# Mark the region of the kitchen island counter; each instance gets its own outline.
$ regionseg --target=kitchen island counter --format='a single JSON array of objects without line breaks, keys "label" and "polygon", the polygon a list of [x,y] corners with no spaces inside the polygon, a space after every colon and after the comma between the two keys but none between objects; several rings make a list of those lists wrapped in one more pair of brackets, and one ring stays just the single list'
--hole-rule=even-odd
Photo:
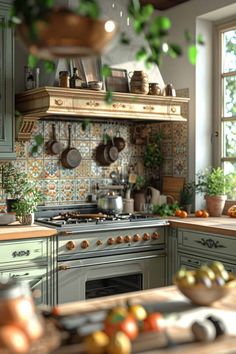
[{"label": "kitchen island counter", "polygon": [[36,224],[30,225],[21,225],[16,222],[15,224],[4,226],[0,226],[0,241],[10,240],[15,239],[21,239],[34,238],[41,237],[39,238],[53,236],[57,234],[57,230],[55,229],[37,225]]},{"label": "kitchen island counter", "polygon": [[230,236],[236,236],[236,218],[232,218],[225,215],[220,216],[222,217],[209,217],[205,218],[192,216],[186,217],[188,218],[170,217],[168,218],[171,227],[176,228],[181,228],[190,229],[196,231],[210,232],[211,233]]},{"label": "kitchen island counter", "polygon": [[[126,304],[128,299],[130,303],[155,304],[160,308],[171,311],[171,308],[179,309],[179,318],[183,317],[182,326],[177,322],[168,326],[168,331],[169,335],[174,341],[176,345],[167,347],[164,349],[158,349],[158,353],[170,353],[177,352],[183,354],[191,353],[204,354],[212,353],[216,354],[231,353],[236,353],[236,330],[231,322],[236,315],[236,305],[235,303],[236,289],[233,289],[231,294],[230,294],[220,301],[215,302],[211,307],[201,307],[193,306],[178,290],[175,286],[170,286],[157,289],[154,289],[101,298],[97,299],[65,304],[59,306],[55,309],[63,315],[76,314],[81,314],[90,311],[96,311]],[[208,314],[213,314],[221,318],[227,325],[227,329],[232,328],[230,335],[226,335],[219,337],[214,341],[208,343],[195,342],[189,324],[196,320],[205,318]],[[138,339],[138,349],[137,353],[146,353],[153,354],[157,352],[151,343],[151,337],[146,341],[145,335]],[[55,354],[64,353],[62,348],[55,351]],[[71,353],[68,346],[67,354]],[[139,349],[144,348],[143,351]],[[153,343],[159,343],[157,341]],[[66,350],[65,346],[63,349]]]}]

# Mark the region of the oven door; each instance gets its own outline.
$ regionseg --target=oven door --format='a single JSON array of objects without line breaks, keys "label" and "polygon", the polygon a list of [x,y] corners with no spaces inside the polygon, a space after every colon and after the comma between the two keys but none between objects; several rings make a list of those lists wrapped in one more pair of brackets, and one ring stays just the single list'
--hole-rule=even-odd
[{"label": "oven door", "polygon": [[156,252],[139,252],[130,254],[110,256],[100,257],[85,259],[75,260],[67,262],[60,262],[58,268],[58,286],[57,299],[59,304],[74,301],[96,298],[101,296],[114,295],[122,293],[158,287],[166,285],[166,258],[164,250]]}]

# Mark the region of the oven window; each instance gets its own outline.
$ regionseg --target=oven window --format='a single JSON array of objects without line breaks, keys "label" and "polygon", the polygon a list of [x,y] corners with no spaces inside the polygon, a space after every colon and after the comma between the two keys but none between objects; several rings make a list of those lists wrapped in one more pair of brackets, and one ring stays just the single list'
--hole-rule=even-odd
[{"label": "oven window", "polygon": [[139,274],[131,274],[129,275],[112,277],[101,279],[90,280],[86,282],[86,299],[90,299],[105,296],[121,294],[123,293],[136,291],[143,290],[142,283],[143,285],[143,277],[141,273]]}]

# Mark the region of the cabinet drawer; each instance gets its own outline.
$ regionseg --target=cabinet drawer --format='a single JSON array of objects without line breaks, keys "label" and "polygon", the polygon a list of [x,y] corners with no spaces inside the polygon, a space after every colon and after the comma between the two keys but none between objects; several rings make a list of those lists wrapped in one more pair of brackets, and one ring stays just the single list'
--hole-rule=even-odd
[{"label": "cabinet drawer", "polygon": [[[202,257],[194,257],[191,255],[179,254],[178,261],[178,268],[182,267],[186,267],[186,269],[196,269],[200,267],[200,266],[204,264],[208,264],[216,260],[217,259],[210,259]],[[235,274],[236,274],[236,265],[228,263],[228,262],[221,261],[224,265],[226,270]]]},{"label": "cabinet drawer", "polygon": [[16,279],[20,281],[28,282],[34,298],[36,305],[45,304],[49,304],[49,295],[48,291],[49,285],[48,287],[49,275],[48,269],[45,265],[45,267],[41,267],[33,268],[26,267],[9,269],[0,269],[0,281],[6,282],[10,279]]},{"label": "cabinet drawer", "polygon": [[0,243],[0,265],[4,263],[9,263],[13,262],[15,263],[28,261],[41,262],[47,257],[47,239],[41,239],[37,240],[26,240],[22,241],[22,240],[18,241],[14,240]]},{"label": "cabinet drawer", "polygon": [[178,247],[187,247],[191,249],[193,253],[195,248],[196,250],[200,249],[206,251],[207,253],[211,253],[222,255],[222,254],[230,256],[235,257],[236,251],[236,238],[232,237],[219,236],[210,234],[192,231],[186,230],[178,230]]}]

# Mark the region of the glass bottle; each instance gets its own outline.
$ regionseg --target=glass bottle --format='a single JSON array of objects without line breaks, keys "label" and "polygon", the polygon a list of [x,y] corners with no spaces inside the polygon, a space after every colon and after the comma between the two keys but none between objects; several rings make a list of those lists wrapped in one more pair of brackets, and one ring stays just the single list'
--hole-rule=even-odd
[{"label": "glass bottle", "polygon": [[59,74],[59,85],[60,87],[69,88],[70,86],[70,75],[68,71],[60,71]]},{"label": "glass bottle", "polygon": [[73,68],[73,75],[71,76],[70,83],[70,87],[73,88],[80,88],[82,87],[82,83],[83,81],[81,77],[79,75],[78,70],[77,68]]}]

